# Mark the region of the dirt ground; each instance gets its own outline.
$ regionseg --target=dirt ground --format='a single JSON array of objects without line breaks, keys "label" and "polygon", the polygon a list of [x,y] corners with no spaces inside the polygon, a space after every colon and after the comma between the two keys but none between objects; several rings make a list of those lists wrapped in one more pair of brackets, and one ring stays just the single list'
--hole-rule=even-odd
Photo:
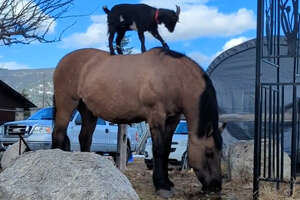
[{"label": "dirt ground", "polygon": [[[205,195],[201,193],[201,185],[192,171],[181,171],[175,167],[170,167],[169,175],[171,180],[175,183],[175,194],[174,198],[169,199],[172,200],[234,200],[247,200],[252,199],[252,183],[241,184],[236,182],[228,182],[223,184],[223,189],[221,195]],[[134,162],[128,164],[125,174],[128,178],[139,196],[141,200],[161,200],[163,199],[156,196],[152,181],[152,170],[148,170],[144,162],[143,158],[135,158]]]},{"label": "dirt ground", "polygon": [[[252,179],[241,173],[241,179],[228,182],[230,181],[223,180],[223,189],[221,195],[205,195],[201,193],[201,184],[197,179],[194,173],[190,170],[181,171],[179,167],[171,166],[169,168],[169,175],[170,179],[174,182],[175,186],[175,193],[174,197],[168,200],[252,200]],[[128,163],[125,173],[134,188],[139,196],[141,200],[164,200],[156,195],[152,181],[152,170],[147,169],[143,158],[134,158],[134,162]],[[300,185],[296,186],[292,197],[289,196],[289,185],[283,183],[279,190],[275,189],[275,183],[261,183],[260,192],[260,200],[300,200]],[[108,157],[111,161],[113,159]],[[2,171],[0,167],[0,172]],[[298,179],[297,182],[300,182]]]},{"label": "dirt ground", "polygon": [[[234,180],[230,181],[223,180],[223,189],[221,195],[205,195],[201,193],[201,185],[192,171],[180,171],[178,167],[171,166],[169,172],[170,179],[174,182],[175,186],[175,196],[169,200],[252,200],[252,176],[251,178],[242,173],[238,180]],[[125,174],[128,178],[139,196],[141,200],[164,200],[158,197],[155,193],[152,181],[152,170],[148,170],[144,162],[143,158],[135,158],[133,162],[128,164]],[[294,196],[289,196],[289,184],[281,184],[279,190],[276,190],[275,183],[260,182],[260,200],[300,200],[300,185],[295,185]],[[298,179],[297,182],[300,182]]]}]

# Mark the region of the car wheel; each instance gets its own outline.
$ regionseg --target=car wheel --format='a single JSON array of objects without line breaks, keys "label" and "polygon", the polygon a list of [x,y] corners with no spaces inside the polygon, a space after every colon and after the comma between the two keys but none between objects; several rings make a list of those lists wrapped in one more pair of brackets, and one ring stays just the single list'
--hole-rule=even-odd
[{"label": "car wheel", "polygon": [[187,151],[183,153],[181,163],[181,170],[185,170],[190,168],[188,164],[188,156]]}]

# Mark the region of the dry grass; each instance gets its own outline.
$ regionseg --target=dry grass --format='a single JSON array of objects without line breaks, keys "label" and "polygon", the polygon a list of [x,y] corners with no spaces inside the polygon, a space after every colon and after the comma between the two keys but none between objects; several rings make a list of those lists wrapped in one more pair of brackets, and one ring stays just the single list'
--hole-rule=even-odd
[{"label": "dry grass", "polygon": [[[194,174],[192,170],[183,171],[179,171],[174,167],[169,173],[171,180],[175,183],[175,187],[176,191],[174,198],[168,200],[252,200],[252,179],[250,175],[245,173],[245,169],[241,171],[241,177],[229,181],[224,180],[222,194],[220,195],[205,195],[200,192],[201,185]],[[139,158],[140,159],[135,159],[134,163],[129,163],[128,167],[125,174],[128,178],[139,196],[141,200],[164,200],[156,195],[154,189],[152,181],[152,171],[146,169],[143,159]],[[289,195],[289,184],[280,184],[280,189],[276,191],[276,183],[272,183],[260,182],[260,200],[300,200],[300,185],[296,185],[293,196],[291,198]],[[1,173],[1,167],[0,170]]]},{"label": "dry grass", "polygon": [[293,193],[293,197],[289,195],[290,191],[289,186],[288,184],[280,184],[280,187],[278,191],[276,188],[276,183],[261,183],[260,192],[260,199],[263,200],[299,200],[300,198],[300,192],[299,190],[300,188],[297,184],[296,186]]},{"label": "dry grass", "polygon": [[[179,171],[174,168],[169,172],[170,179],[174,182],[176,191],[174,198],[168,200],[252,200],[252,175],[246,173],[246,170],[240,170],[240,177],[229,181],[224,180],[222,194],[220,195],[205,195],[201,193],[201,184],[197,179],[195,175],[191,170],[183,171]],[[130,163],[127,170],[125,174],[128,178],[139,196],[141,200],[163,200],[156,195],[154,189],[152,181],[152,171],[146,169],[143,159],[135,159],[134,163]],[[280,190],[276,191],[276,184],[271,183],[261,182],[260,185],[260,200],[300,200],[300,186],[296,186],[295,193],[293,197],[289,197],[289,185],[285,184],[280,184]]]},{"label": "dry grass", "polygon": [[[252,195],[252,184],[242,184],[239,182],[235,182],[233,181],[224,183],[223,186],[222,194],[220,195],[213,194],[209,195],[203,194],[201,191],[201,185],[197,178],[192,170],[180,171],[176,168],[172,168],[169,172],[170,179],[174,182],[176,191],[174,198],[168,199],[171,200],[229,200],[247,200],[251,199]],[[129,163],[128,168],[125,174],[128,178],[139,196],[141,200],[163,200],[156,195],[154,189],[152,181],[152,171],[146,169],[143,159],[135,159],[134,163]]]}]

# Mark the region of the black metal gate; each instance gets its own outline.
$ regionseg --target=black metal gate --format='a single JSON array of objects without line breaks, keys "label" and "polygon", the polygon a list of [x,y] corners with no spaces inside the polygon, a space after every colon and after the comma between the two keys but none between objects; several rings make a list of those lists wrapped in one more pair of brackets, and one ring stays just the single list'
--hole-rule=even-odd
[{"label": "black metal gate", "polygon": [[[290,194],[292,194],[295,184],[297,184],[297,166],[300,161],[299,145],[300,117],[300,85],[299,62],[299,4],[298,0],[258,0],[257,9],[257,28],[256,61],[256,79],[255,102],[255,135],[254,160],[253,197],[256,199],[259,193],[259,185],[261,181],[274,182],[278,189],[281,183],[286,183],[290,184]],[[290,77],[283,76],[283,70],[291,70],[292,72]],[[269,74],[274,74],[271,78]]]}]

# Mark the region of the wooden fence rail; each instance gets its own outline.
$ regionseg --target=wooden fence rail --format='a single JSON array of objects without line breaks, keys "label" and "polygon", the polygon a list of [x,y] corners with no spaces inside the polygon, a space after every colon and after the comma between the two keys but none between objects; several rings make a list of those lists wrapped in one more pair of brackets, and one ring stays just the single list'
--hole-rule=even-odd
[{"label": "wooden fence rail", "polygon": [[[222,122],[254,122],[254,114],[221,114],[219,117],[219,121]],[[287,122],[291,122],[292,120],[292,114],[290,113],[286,113],[284,116],[284,121]],[[269,120],[271,120],[270,119],[269,115],[266,115],[266,119]],[[263,116],[262,120],[264,121],[264,113],[261,115]],[[279,115],[280,121],[281,119],[281,115]],[[273,117],[272,115],[271,118]]]}]

